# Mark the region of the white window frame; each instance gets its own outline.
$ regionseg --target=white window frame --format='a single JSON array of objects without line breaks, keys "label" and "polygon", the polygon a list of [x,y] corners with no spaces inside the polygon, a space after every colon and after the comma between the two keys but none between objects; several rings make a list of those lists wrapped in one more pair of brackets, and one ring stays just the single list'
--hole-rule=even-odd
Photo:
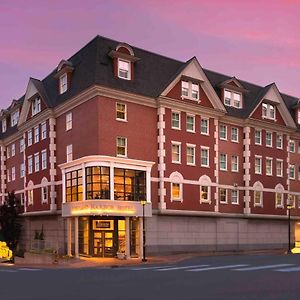
[{"label": "white window frame", "polygon": [[[209,133],[209,118],[201,118],[200,125],[200,131],[202,135],[207,135],[208,137]],[[205,121],[207,126],[203,127],[205,126],[202,126],[202,121]],[[201,129],[206,128],[206,130],[204,131]]]},{"label": "white window frame", "polygon": [[[211,202],[211,179],[206,175],[204,175],[199,178],[199,193],[200,203],[206,203],[210,204]],[[203,198],[202,197],[202,189],[203,187],[207,187],[207,199]]]},{"label": "white window frame", "polygon": [[38,125],[34,127],[34,142],[35,144],[39,142],[40,136],[40,130],[39,125]]},{"label": "white window frame", "polygon": [[[195,133],[195,115],[187,114],[186,117],[186,131],[188,132]],[[192,123],[189,123],[188,121],[189,117],[192,121]],[[187,127],[189,126],[187,125],[192,125],[192,128],[191,129]]]},{"label": "white window frame", "polygon": [[44,204],[48,203],[48,185],[46,185],[46,181],[42,181],[42,185],[43,184],[41,188],[41,199],[42,204]]},{"label": "white window frame", "polygon": [[[239,128],[237,127],[231,127],[231,141],[237,143],[239,142]],[[236,130],[236,135],[232,132],[235,130]],[[236,137],[236,139],[233,138]]]},{"label": "white window frame", "polygon": [[[181,128],[181,113],[177,111],[172,111],[171,114],[171,128],[176,130],[180,130]],[[173,116],[178,116],[178,120],[173,118],[175,117]],[[176,123],[177,123],[178,121],[178,126],[173,125]]]},{"label": "white window frame", "polygon": [[27,141],[28,146],[31,146],[33,142],[32,129],[31,129],[29,130],[28,130],[27,135],[27,139],[28,143]]},{"label": "white window frame", "polygon": [[40,163],[39,152],[38,152],[34,154],[34,170],[35,172],[39,172],[40,170]]},{"label": "white window frame", "polygon": [[[268,176],[272,176],[273,174],[273,158],[269,157],[266,157],[266,166],[265,164],[266,170],[266,175]],[[268,173],[268,168],[270,167],[270,169]],[[269,162],[270,164],[270,165],[269,167],[268,165]]]},{"label": "white window frame", "polygon": [[[235,172],[235,173],[239,172],[239,159],[238,155],[232,155],[231,158],[231,172]],[[233,161],[233,158],[236,158],[236,163]],[[233,168],[233,166],[234,166],[236,165],[236,169]]]},{"label": "white window frame", "polygon": [[[220,140],[227,140],[227,125],[221,124],[219,126],[219,136]],[[222,128],[226,129],[224,131],[220,129]],[[225,133],[225,136],[222,136],[223,133]]]},{"label": "white window frame", "polygon": [[[276,159],[276,176],[279,177],[283,177],[283,160],[281,159]],[[280,168],[278,168],[278,164],[280,164]],[[277,171],[280,170],[280,173]]]},{"label": "white window frame", "polygon": [[73,125],[73,116],[72,112],[68,112],[66,115],[66,131],[68,131],[72,129]]},{"label": "white window frame", "polygon": [[[255,129],[254,136],[254,141],[255,145],[262,145],[262,131],[260,130]],[[258,138],[257,133],[259,133],[259,143],[257,139]]]},{"label": "white window frame", "polygon": [[295,153],[295,141],[294,140],[290,140],[289,143],[289,152],[291,153]]},{"label": "white window frame", "polygon": [[[127,150],[128,144],[128,142],[126,137],[118,136],[116,139],[116,153],[117,157],[127,157],[128,149]],[[123,154],[118,150],[122,150],[120,149],[124,149],[124,154]]]},{"label": "white window frame", "polygon": [[28,174],[32,174],[33,172],[33,156],[31,155],[29,156],[28,157]]},{"label": "white window frame", "polygon": [[[289,167],[289,179],[295,180],[295,165],[294,164],[290,164]],[[291,172],[293,169],[293,176],[291,176]]]},{"label": "white window frame", "polygon": [[13,168],[12,166],[11,173],[11,177],[12,181],[15,181],[16,179],[16,170],[15,165]]},{"label": "white window frame", "polygon": [[7,181],[8,183],[11,182],[11,170],[9,169],[7,169]]},{"label": "white window frame", "polygon": [[[196,165],[195,160],[196,145],[192,144],[186,144],[186,157],[187,165],[191,166],[195,166]],[[192,149],[192,162],[189,162],[188,159],[188,148],[191,149]]]},{"label": "white window frame", "polygon": [[[131,62],[127,60],[119,58],[118,59],[118,78],[126,80],[131,80]],[[122,63],[126,64],[128,68],[122,68],[121,65]],[[125,75],[123,76],[122,72],[127,75]]]},{"label": "white window frame", "polygon": [[[172,141],[171,144],[171,151],[172,163],[179,164],[181,164],[181,142]],[[175,149],[175,146],[178,150],[178,152],[173,152],[173,149]],[[174,155],[178,156],[178,160],[176,160],[174,159]]]},{"label": "white window frame", "polygon": [[66,160],[67,162],[71,162],[73,159],[73,144],[70,144],[66,146]]},{"label": "white window frame", "polygon": [[44,121],[41,125],[41,140],[45,140],[47,137],[47,123],[45,122]]},{"label": "white window frame", "polygon": [[[276,148],[279,149],[283,149],[283,135],[281,134],[277,134],[276,137]],[[278,143],[280,140],[280,144]]]},{"label": "white window frame", "polygon": [[[119,102],[116,102],[116,120],[118,121],[127,122],[127,104]],[[119,107],[123,107],[125,109],[120,109]],[[122,117],[120,115],[121,113]],[[119,113],[119,117],[118,115]]]},{"label": "white window frame", "polygon": [[[176,171],[177,172],[173,172],[170,176],[171,189],[170,192],[171,193],[170,196],[171,202],[176,201],[184,202],[183,201],[183,177],[180,173]],[[179,195],[178,197],[174,197],[173,194],[173,190],[175,185],[179,187]]]},{"label": "white window frame", "polygon": [[5,133],[7,130],[7,120],[5,117],[2,121],[2,133]]},{"label": "white window frame", "polygon": [[32,116],[34,116],[40,112],[41,112],[41,99],[42,98],[39,97],[35,98],[32,102]]},{"label": "white window frame", "polygon": [[[263,184],[262,186],[261,182],[258,181],[254,183],[253,188],[253,199],[254,207],[263,207]],[[256,193],[259,193],[259,202],[256,202]]]},{"label": "white window frame", "polygon": [[[227,154],[221,153],[220,154],[219,162],[220,166],[220,170],[223,171],[227,171],[228,167],[227,169]],[[222,159],[222,157],[226,158],[225,159],[225,168],[222,167],[222,162],[223,164]]]},{"label": "white window frame", "polygon": [[[268,103],[264,103],[263,101],[262,106],[262,117],[263,119],[276,120],[276,106],[272,104]],[[273,108],[274,110],[274,116],[271,115],[271,112]]]},{"label": "white window frame", "polygon": [[181,98],[183,99],[187,99],[199,102],[200,96],[200,87],[198,83],[194,83],[191,81],[182,80],[181,83]]},{"label": "white window frame", "polygon": [[20,165],[20,178],[24,178],[25,176],[25,164],[23,161]]},{"label": "white window frame", "polygon": [[[261,175],[262,173],[262,156],[255,155],[255,165],[254,163],[255,169],[255,174],[257,174]],[[259,170],[256,169],[257,165],[256,163],[258,159],[259,163]]]},{"label": "white window frame", "polygon": [[41,152],[42,164],[42,170],[48,169],[47,168],[47,150],[45,149]]},{"label": "white window frame", "polygon": [[14,142],[11,146],[11,157],[14,157],[16,154],[16,146]]},{"label": "white window frame", "polygon": [[[228,202],[228,190],[226,188],[220,187],[219,188],[219,199],[220,203],[225,204],[229,203]],[[221,191],[225,191],[225,199],[224,202],[221,198]]]},{"label": "white window frame", "polygon": [[20,114],[19,109],[16,110],[11,113],[11,127],[13,127],[17,125],[19,120],[19,116]]},{"label": "white window frame", "polygon": [[68,75],[69,74],[66,73],[62,74],[59,78],[59,88],[60,94],[61,94],[65,93],[68,89]]},{"label": "white window frame", "polygon": [[[235,189],[232,189],[231,192],[231,204],[235,205],[239,205],[239,190]],[[236,197],[233,197],[233,194],[236,193]],[[236,199],[236,201],[233,200]]]},{"label": "white window frame", "polygon": [[[266,138],[265,143],[267,148],[268,147],[272,148],[273,146],[273,133],[269,131],[266,131]],[[268,137],[269,135],[270,139]]]},{"label": "white window frame", "polygon": [[[210,148],[205,146],[201,146],[200,158],[201,162],[201,167],[204,167],[209,168],[209,150]],[[202,152],[203,154],[202,150],[203,151],[207,153],[207,164],[203,164],[202,157]]]},{"label": "white window frame", "polygon": [[25,140],[26,139],[22,138],[20,140],[20,153],[24,152],[25,150]]},{"label": "white window frame", "polygon": [[[243,107],[243,98],[241,93],[227,89],[224,89],[224,105],[240,109]],[[235,100],[235,95],[237,95],[239,96],[239,100],[238,102],[236,98]],[[236,105],[236,103],[239,103],[239,105]]]}]

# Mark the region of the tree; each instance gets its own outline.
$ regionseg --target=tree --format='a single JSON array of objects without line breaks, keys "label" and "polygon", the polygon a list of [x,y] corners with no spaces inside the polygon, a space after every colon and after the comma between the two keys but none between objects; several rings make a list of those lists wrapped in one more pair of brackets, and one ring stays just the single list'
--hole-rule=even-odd
[{"label": "tree", "polygon": [[14,252],[16,249],[19,241],[21,230],[21,226],[18,215],[19,213],[20,204],[13,191],[8,194],[7,200],[0,207],[0,236],[7,244],[10,249]]}]

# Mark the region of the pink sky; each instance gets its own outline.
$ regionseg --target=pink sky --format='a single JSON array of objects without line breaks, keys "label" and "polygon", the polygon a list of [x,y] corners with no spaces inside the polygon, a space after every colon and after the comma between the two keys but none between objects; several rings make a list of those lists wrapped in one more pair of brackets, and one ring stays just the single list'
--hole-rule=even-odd
[{"label": "pink sky", "polygon": [[262,85],[275,82],[281,91],[300,98],[300,0],[254,0],[250,1],[228,0],[194,0],[189,1],[149,0],[103,0],[87,0],[83,1],[75,0],[56,1],[44,0],[20,0],[10,1],[0,0],[0,108],[6,108],[14,98],[18,98],[23,95],[30,77],[42,79],[54,69],[62,58],[68,58],[98,34],[129,43],[129,44],[184,61],[195,55],[203,67]]}]

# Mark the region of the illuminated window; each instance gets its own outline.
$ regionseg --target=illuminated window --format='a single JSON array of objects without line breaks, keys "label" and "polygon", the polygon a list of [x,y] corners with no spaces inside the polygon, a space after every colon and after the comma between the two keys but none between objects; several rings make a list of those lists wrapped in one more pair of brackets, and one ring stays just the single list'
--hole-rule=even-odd
[{"label": "illuminated window", "polygon": [[204,175],[199,178],[200,190],[200,203],[210,203],[211,201],[211,182],[210,178],[206,175]]},{"label": "illuminated window", "polygon": [[180,113],[178,112],[172,112],[172,124],[171,124],[173,129],[180,129]]},{"label": "illuminated window", "polygon": [[130,68],[130,62],[125,60],[119,59],[118,60],[118,77],[124,79],[129,80],[131,79]]},{"label": "illuminated window", "polygon": [[204,185],[200,187],[200,201],[202,202],[206,202],[210,201],[208,199],[209,187]]},{"label": "illuminated window", "polygon": [[254,206],[261,206],[262,208],[263,204],[263,185],[259,182],[255,182],[253,186],[254,192]]},{"label": "illuminated window", "polygon": [[110,171],[109,167],[90,167],[86,168],[86,198],[87,200],[94,199],[110,199]]},{"label": "illuminated window", "polygon": [[222,203],[227,203],[227,190],[224,188],[219,188],[219,201]]},{"label": "illuminated window", "polygon": [[117,120],[126,121],[127,119],[127,109],[126,104],[120,103],[116,103],[116,118]]},{"label": "illuminated window", "polygon": [[278,208],[283,208],[284,204],[284,188],[281,184],[277,184],[275,188],[275,207]]},{"label": "illuminated window", "polygon": [[177,183],[173,183],[171,184],[172,186],[172,200],[181,200],[181,184]]},{"label": "illuminated window", "polygon": [[69,202],[78,201],[82,201],[83,199],[83,186],[82,173],[82,169],[66,173],[66,201]]},{"label": "illuminated window", "polygon": [[117,152],[117,156],[124,157],[128,156],[127,155],[127,138],[123,137],[117,137],[116,142],[117,150],[116,148]]}]

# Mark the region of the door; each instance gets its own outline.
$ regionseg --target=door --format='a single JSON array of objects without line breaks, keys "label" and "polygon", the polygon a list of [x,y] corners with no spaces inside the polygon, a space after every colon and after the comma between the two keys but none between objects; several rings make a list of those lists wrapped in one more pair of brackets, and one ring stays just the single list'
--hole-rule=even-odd
[{"label": "door", "polygon": [[94,231],[93,248],[93,254],[94,256],[103,257],[112,257],[114,253],[114,249],[113,244],[114,246],[113,239],[113,231]]}]

